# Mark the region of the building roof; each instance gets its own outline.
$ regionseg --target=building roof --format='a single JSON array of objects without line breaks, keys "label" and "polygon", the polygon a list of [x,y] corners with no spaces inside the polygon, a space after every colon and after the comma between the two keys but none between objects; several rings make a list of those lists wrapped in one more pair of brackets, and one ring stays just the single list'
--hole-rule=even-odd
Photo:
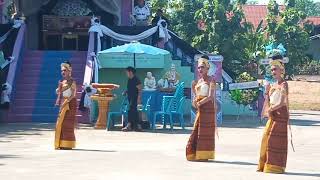
[{"label": "building roof", "polygon": [[[268,11],[267,9],[267,5],[244,5],[243,8],[244,13],[247,21],[253,24],[254,28],[257,28],[261,20],[263,20],[263,26],[267,25],[266,24],[266,19]],[[307,17],[306,21],[308,21],[314,24],[315,25],[320,25],[320,16],[313,16],[311,17]],[[284,6],[279,6],[281,11],[282,10],[286,7]]]},{"label": "building roof", "polygon": [[309,21],[315,25],[320,25],[320,16],[309,16],[309,18],[308,16],[306,20]]}]

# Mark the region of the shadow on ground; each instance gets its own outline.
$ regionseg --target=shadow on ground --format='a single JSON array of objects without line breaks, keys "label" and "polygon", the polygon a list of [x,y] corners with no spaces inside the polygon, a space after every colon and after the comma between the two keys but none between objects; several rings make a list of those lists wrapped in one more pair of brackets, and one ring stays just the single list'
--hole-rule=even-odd
[{"label": "shadow on ground", "polygon": [[293,176],[297,176],[312,177],[320,177],[320,174],[318,173],[310,173],[296,172],[286,172],[285,175]]},{"label": "shadow on ground", "polygon": [[38,123],[18,123],[14,124],[0,124],[0,138],[2,138],[4,137],[8,139],[5,141],[0,141],[0,143],[3,142],[10,142],[10,139],[17,139],[23,136],[30,135],[41,135],[41,132],[44,131],[52,131],[54,128],[54,124]]},{"label": "shadow on ground", "polygon": [[320,126],[320,121],[308,120],[295,119],[291,119],[290,122],[291,125],[298,126]]},{"label": "shadow on ground", "polygon": [[72,149],[72,151],[88,152],[100,152],[107,153],[105,152],[110,153],[116,152],[118,151],[110,150],[103,150],[89,149],[79,149],[75,148],[77,149]]},{"label": "shadow on ground", "polygon": [[[258,166],[256,165],[258,164],[249,162],[235,161],[219,161],[213,160],[215,161],[208,161],[204,163],[210,163],[225,164],[236,165],[251,166]],[[195,162],[197,162],[196,160]]]},{"label": "shadow on ground", "polygon": [[[19,158],[20,158],[20,156],[14,155],[4,154],[0,154],[0,160],[6,159]],[[5,164],[1,163],[0,162],[0,166],[5,166]]]}]

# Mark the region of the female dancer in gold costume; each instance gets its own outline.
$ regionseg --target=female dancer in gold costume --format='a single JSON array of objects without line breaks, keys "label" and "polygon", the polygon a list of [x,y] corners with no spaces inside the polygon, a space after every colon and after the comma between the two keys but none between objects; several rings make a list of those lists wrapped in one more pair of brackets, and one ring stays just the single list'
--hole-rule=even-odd
[{"label": "female dancer in gold costume", "polygon": [[280,59],[276,59],[271,61],[271,70],[276,82],[267,88],[266,97],[265,111],[268,115],[269,119],[266,125],[265,130],[262,141],[258,169],[259,172],[272,173],[284,173],[286,165],[287,159],[288,133],[289,112],[288,107],[288,84],[284,79],[284,75],[285,71],[284,66]]},{"label": "female dancer in gold costume", "polygon": [[60,81],[57,89],[56,90],[58,97],[56,103],[57,106],[60,106],[60,110],[57,121],[56,125],[55,138],[55,149],[70,149],[74,148],[76,143],[74,131],[76,119],[76,110],[77,106],[76,93],[76,83],[71,76],[72,70],[71,64],[69,62],[61,63],[61,73],[64,79]]}]

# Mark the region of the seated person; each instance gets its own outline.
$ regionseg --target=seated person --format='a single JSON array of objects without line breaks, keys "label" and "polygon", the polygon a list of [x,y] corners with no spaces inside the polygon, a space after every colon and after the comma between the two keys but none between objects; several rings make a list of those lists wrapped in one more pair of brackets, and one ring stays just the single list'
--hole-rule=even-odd
[{"label": "seated person", "polygon": [[144,81],[144,89],[147,90],[155,90],[156,88],[156,82],[155,77],[153,77],[151,72],[147,72],[147,75]]},{"label": "seated person", "polygon": [[164,80],[164,84],[163,87],[166,88],[175,88],[177,84],[178,85],[180,81],[179,82],[180,78],[180,74],[176,71],[176,67],[174,63],[173,65],[172,63],[170,71],[166,72],[163,79]]},{"label": "seated person", "polygon": [[136,26],[148,26],[148,20],[151,14],[150,9],[148,6],[149,5],[146,5],[144,0],[138,0],[138,5],[134,7],[133,13],[133,17],[134,23]]}]

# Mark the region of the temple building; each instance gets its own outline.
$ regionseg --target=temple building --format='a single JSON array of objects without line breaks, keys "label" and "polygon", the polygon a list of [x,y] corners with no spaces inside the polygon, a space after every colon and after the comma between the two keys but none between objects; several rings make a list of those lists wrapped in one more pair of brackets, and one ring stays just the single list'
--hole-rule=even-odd
[{"label": "temple building", "polygon": [[99,17],[102,24],[109,26],[126,26],[130,25],[130,17],[136,0],[67,0],[30,0],[26,1],[22,0],[0,0],[0,15],[1,13],[0,23],[6,23],[10,17],[8,17],[8,11],[10,8],[16,12],[20,16],[24,16],[26,19],[26,23],[28,26],[28,49],[35,49],[74,50],[86,50],[86,46],[88,41],[88,30],[91,24],[90,21],[92,15]]}]

